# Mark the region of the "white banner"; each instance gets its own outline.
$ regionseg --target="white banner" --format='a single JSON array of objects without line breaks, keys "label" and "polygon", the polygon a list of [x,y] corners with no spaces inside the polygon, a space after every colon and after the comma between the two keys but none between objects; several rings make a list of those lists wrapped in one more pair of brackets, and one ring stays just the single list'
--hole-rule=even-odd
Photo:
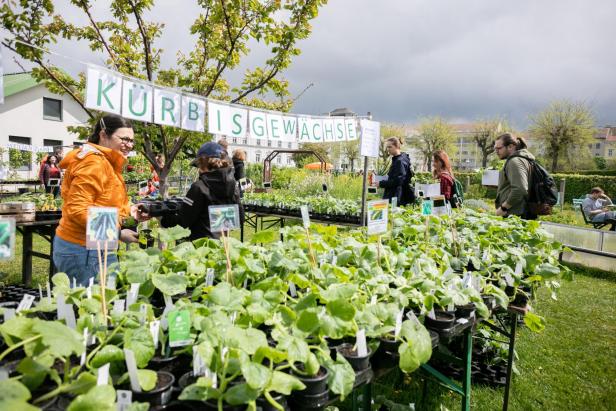
[{"label": "white banner", "polygon": [[86,92],[86,99],[85,104],[87,108],[103,111],[120,115],[121,114],[122,92],[122,76],[116,73],[88,65],[87,71]]},{"label": "white banner", "polygon": [[281,141],[283,136],[284,131],[283,118],[281,114],[275,114],[267,113],[266,116],[269,135],[269,139],[276,141]]},{"label": "white banner", "polygon": [[373,121],[365,119],[361,119],[360,122],[361,135],[360,148],[360,155],[368,157],[378,157],[379,153],[380,141],[380,123]]},{"label": "white banner", "polygon": [[345,126],[346,137],[349,141],[353,140],[357,140],[358,139],[357,130],[357,123],[355,119],[346,119],[344,120]]},{"label": "white banner", "polygon": [[283,141],[288,141],[295,142],[297,139],[297,134],[298,128],[297,121],[297,117],[293,116],[288,116],[282,115],[283,127],[283,135],[282,137]]},{"label": "white banner", "polygon": [[54,146],[35,146],[17,143],[11,142],[6,143],[6,147],[10,149],[14,149],[18,150],[38,153],[41,152],[52,153],[54,150]]},{"label": "white banner", "polygon": [[122,116],[126,118],[132,119],[145,122],[152,122],[152,117],[153,89],[148,83],[124,79],[122,86]]},{"label": "white banner", "polygon": [[309,119],[308,117],[301,117],[301,116],[297,118],[298,136],[298,143],[308,143],[312,141],[308,123]]},{"label": "white banner", "polygon": [[154,123],[159,124],[181,128],[181,94],[161,88],[154,88]]},{"label": "white banner", "polygon": [[342,142],[347,140],[346,128],[344,119],[334,119],[334,141],[338,142]]},{"label": "white banner", "polygon": [[324,139],[325,142],[332,142],[336,141],[334,137],[334,131],[335,127],[334,120],[332,119],[322,119],[322,120]]},{"label": "white banner", "polygon": [[208,132],[212,134],[228,135],[230,130],[228,122],[230,118],[230,106],[225,104],[220,104],[208,101],[207,107],[208,115]]},{"label": "white banner", "polygon": [[181,128],[191,131],[205,132],[205,127],[206,99],[204,99],[186,95],[182,95]]},{"label": "white banner", "polygon": [[242,138],[247,138],[248,134],[248,111],[247,109],[230,106],[229,113],[231,121],[231,125],[229,135],[233,137]]},{"label": "white banner", "polygon": [[3,77],[3,64],[2,51],[0,46],[0,104],[3,104],[4,102],[4,96]]},{"label": "white banner", "polygon": [[266,113],[258,111],[249,110],[249,114],[248,114],[250,126],[250,136],[255,139],[268,139],[268,133]]},{"label": "white banner", "polygon": [[322,120],[317,118],[308,118],[308,126],[310,133],[310,141],[314,143],[320,143],[324,142],[324,137]]}]

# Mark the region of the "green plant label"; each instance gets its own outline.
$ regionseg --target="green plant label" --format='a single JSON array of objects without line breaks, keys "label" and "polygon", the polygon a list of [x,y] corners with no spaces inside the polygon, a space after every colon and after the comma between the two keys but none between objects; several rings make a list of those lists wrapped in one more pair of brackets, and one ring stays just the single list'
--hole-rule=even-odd
[{"label": "green plant label", "polygon": [[169,343],[170,347],[177,347],[189,345],[192,341],[190,334],[190,314],[188,310],[171,310],[168,315]]},{"label": "green plant label", "polygon": [[15,242],[15,218],[2,218],[0,221],[0,260],[4,260],[13,258],[14,254]]},{"label": "green plant label", "polygon": [[367,203],[367,229],[368,235],[381,234],[387,232],[388,220],[388,209],[389,205],[388,200],[377,200],[371,201]]},{"label": "green plant label", "polygon": [[432,214],[433,204],[432,200],[424,200],[422,203],[422,215],[427,216],[433,215]]},{"label": "green plant label", "polygon": [[118,221],[118,209],[114,207],[89,207],[88,212],[86,228],[86,248],[94,250],[100,249],[115,250],[118,245],[118,230],[119,226]]},{"label": "green plant label", "polygon": [[210,206],[209,205],[208,210],[210,222],[210,229],[212,233],[217,232],[228,231],[240,228],[239,212],[239,208],[237,204],[230,205]]}]

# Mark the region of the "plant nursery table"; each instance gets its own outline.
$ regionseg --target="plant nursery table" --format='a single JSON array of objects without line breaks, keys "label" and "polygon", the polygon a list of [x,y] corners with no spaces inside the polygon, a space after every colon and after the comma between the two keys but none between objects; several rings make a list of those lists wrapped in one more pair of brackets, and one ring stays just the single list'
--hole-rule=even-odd
[{"label": "plant nursery table", "polygon": [[[32,276],[32,257],[39,257],[50,261],[49,270],[49,277],[51,282],[51,278],[55,272],[55,267],[53,263],[53,241],[55,236],[55,232],[60,220],[54,220],[37,221],[25,222],[20,222],[16,223],[16,229],[22,233],[23,242],[22,253],[22,283],[27,286],[31,286]],[[49,241],[50,245],[50,250],[49,254],[42,253],[33,249],[33,234],[37,234]]]}]

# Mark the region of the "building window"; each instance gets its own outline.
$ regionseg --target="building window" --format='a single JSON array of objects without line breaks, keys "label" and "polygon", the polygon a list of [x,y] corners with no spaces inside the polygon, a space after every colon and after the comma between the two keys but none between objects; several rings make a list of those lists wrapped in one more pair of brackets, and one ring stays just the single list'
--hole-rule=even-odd
[{"label": "building window", "polygon": [[278,148],[281,148],[282,147],[282,143],[279,139],[278,144]]},{"label": "building window", "polygon": [[292,164],[292,158],[293,157],[289,156],[287,158],[287,164],[290,165]]},{"label": "building window", "polygon": [[600,149],[600,143],[596,143],[595,147],[596,149]]},{"label": "building window", "polygon": [[291,149],[292,147],[292,142],[289,142],[288,144],[288,148]]},{"label": "building window", "polygon": [[63,142],[61,140],[45,139],[43,141],[43,146],[48,147],[53,147],[55,151],[56,146],[57,147],[61,147],[63,144]]},{"label": "building window", "polygon": [[[32,164],[32,152],[28,151],[24,151],[16,149],[9,149],[9,167],[17,171],[30,171]],[[31,138],[27,137],[9,136],[9,142],[20,144],[31,145]]]},{"label": "building window", "polygon": [[280,164],[282,163],[282,159],[280,155],[278,156],[277,157],[277,163]]},{"label": "building window", "polygon": [[235,137],[233,137],[232,141],[235,145],[237,142],[237,138]]},{"label": "building window", "polygon": [[608,149],[608,156],[611,157],[613,156],[613,149]]},{"label": "building window", "polygon": [[261,145],[261,140],[259,139],[256,140],[256,145],[259,146]]},{"label": "building window", "polygon": [[55,99],[43,97],[43,115],[46,120],[62,121],[62,100]]},{"label": "building window", "polygon": [[247,145],[247,140],[245,137],[243,140],[243,144],[246,145]]},{"label": "building window", "polygon": [[73,143],[73,147],[76,148],[81,147],[84,143],[85,142],[81,142],[75,141]]},{"label": "building window", "polygon": [[260,152],[256,152],[255,155],[255,160],[256,162],[260,162],[261,160],[261,154]]},{"label": "building window", "polygon": [[589,144],[588,147],[590,149],[592,149],[592,144]]},{"label": "building window", "polygon": [[268,147],[270,147],[272,146],[272,141],[270,140],[268,140],[268,145],[267,143]]}]

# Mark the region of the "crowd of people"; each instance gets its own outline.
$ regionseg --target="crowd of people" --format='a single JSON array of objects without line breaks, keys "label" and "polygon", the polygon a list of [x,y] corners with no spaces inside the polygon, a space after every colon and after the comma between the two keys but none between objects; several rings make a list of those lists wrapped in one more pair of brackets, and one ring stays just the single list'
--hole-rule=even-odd
[{"label": "crowd of people", "polygon": [[[60,149],[42,160],[40,178],[47,192],[61,195],[64,201],[63,212],[54,241],[53,261],[59,271],[65,272],[83,286],[100,271],[98,251],[86,249],[86,229],[88,210],[91,206],[118,208],[120,222],[131,216],[138,221],[146,221],[151,217],[137,205],[130,205],[122,173],[129,153],[134,148],[134,131],[131,121],[116,115],[106,115],[97,122],[86,144],[69,152],[65,157]],[[237,204],[243,220],[241,202],[242,190],[240,182],[245,180],[246,153],[241,149],[235,149],[230,157],[225,139],[214,142],[207,142],[200,147],[192,164],[199,170],[198,179],[191,185],[186,195],[189,200],[177,215],[166,216],[160,221],[163,226],[180,225],[189,229],[191,240],[205,237],[218,238],[219,234],[211,230],[208,209],[211,205]],[[527,206],[533,156],[528,150],[525,140],[510,133],[504,133],[497,138],[494,144],[495,154],[506,163],[500,172],[495,204],[495,214],[505,217],[514,215],[527,219],[537,218]],[[410,156],[402,150],[402,142],[396,137],[385,140],[385,147],[392,160],[387,176],[378,182],[385,199],[397,198],[399,206],[416,202],[416,194],[411,184],[413,173]],[[432,177],[439,183],[441,195],[455,207],[454,194],[456,182],[448,154],[441,149],[432,154]],[[583,210],[593,222],[608,222],[615,219],[611,201],[599,187],[595,187],[583,204]],[[138,233],[129,229],[121,229],[118,234],[120,241],[129,243],[138,242]],[[158,175],[152,166],[152,178],[148,180],[147,195],[158,191]],[[110,250],[106,260],[108,265],[117,261],[116,250]],[[161,154],[155,158],[159,167],[164,167],[165,159]],[[50,183],[62,177],[61,187]]]}]

